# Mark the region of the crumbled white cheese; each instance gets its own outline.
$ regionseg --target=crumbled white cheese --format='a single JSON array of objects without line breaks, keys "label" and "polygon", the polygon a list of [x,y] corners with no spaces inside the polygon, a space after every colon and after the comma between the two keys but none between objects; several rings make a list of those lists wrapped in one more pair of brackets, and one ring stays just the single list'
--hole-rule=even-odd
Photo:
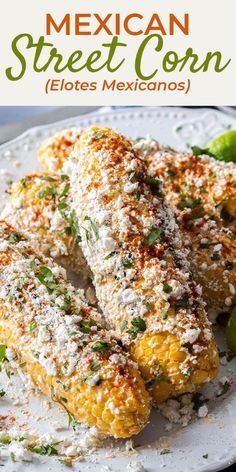
[{"label": "crumbled white cheese", "polygon": [[132,462],[128,464],[126,469],[127,471],[128,472],[145,472],[146,470],[140,462]]}]

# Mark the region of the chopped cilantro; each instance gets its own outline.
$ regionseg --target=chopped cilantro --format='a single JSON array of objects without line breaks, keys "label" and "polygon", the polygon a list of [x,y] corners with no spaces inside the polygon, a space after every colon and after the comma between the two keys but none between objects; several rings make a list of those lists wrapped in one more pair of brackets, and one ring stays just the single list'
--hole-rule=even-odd
[{"label": "chopped cilantro", "polygon": [[7,445],[11,443],[12,442],[12,438],[11,437],[6,435],[7,436],[1,436],[0,439],[0,444],[4,444]]},{"label": "chopped cilantro", "polygon": [[91,369],[94,373],[95,372],[99,370],[101,366],[99,362],[96,360],[95,360],[92,362]]},{"label": "chopped cilantro", "polygon": [[85,219],[85,220],[90,222],[91,228],[93,232],[95,240],[98,240],[99,238],[99,233],[97,228],[93,221],[92,221],[90,217],[86,216]]},{"label": "chopped cilantro", "polygon": [[163,291],[166,293],[171,293],[173,289],[168,283],[164,283],[163,286]]},{"label": "chopped cilantro", "polygon": [[65,174],[62,174],[61,176],[61,180],[65,181],[68,180],[69,180],[69,176]]},{"label": "chopped cilantro", "polygon": [[139,316],[138,317],[134,317],[131,322],[132,326],[133,327],[128,330],[129,335],[130,333],[132,337],[134,339],[137,337],[138,333],[143,332],[146,330],[146,324],[144,320]]},{"label": "chopped cilantro", "polygon": [[57,305],[59,304],[55,305],[60,309],[68,313],[69,312],[71,311],[72,305],[72,301],[71,297],[67,294],[66,294],[63,299],[63,301],[62,305]]},{"label": "chopped cilantro", "polygon": [[144,243],[145,246],[150,246],[154,244],[159,237],[163,235],[163,229],[161,228],[152,228],[149,234],[145,240]]},{"label": "chopped cilantro", "polygon": [[176,173],[170,166],[167,171],[167,175],[171,178],[171,177],[175,177],[176,175]]},{"label": "chopped cilantro", "polygon": [[160,455],[163,455],[172,453],[173,452],[169,449],[165,448],[160,451]]},{"label": "chopped cilantro", "polygon": [[55,447],[56,444],[55,443],[50,445],[32,446],[28,446],[28,450],[34,453],[41,455],[48,455],[46,456],[58,455],[58,452],[56,448]]},{"label": "chopped cilantro", "polygon": [[197,411],[209,401],[208,399],[203,397],[203,395],[199,392],[197,392],[192,395],[192,399],[193,407],[194,411]]},{"label": "chopped cilantro", "polygon": [[113,252],[110,253],[104,257],[104,260],[107,260],[114,256],[116,254],[114,250]]},{"label": "chopped cilantro", "polygon": [[42,182],[43,181],[50,182],[56,182],[56,179],[50,176],[43,176],[45,177],[41,177]]},{"label": "chopped cilantro", "polygon": [[68,204],[64,201],[66,200],[62,200],[58,205],[58,209],[61,214],[63,218],[66,218],[66,214],[65,213],[68,208]]},{"label": "chopped cilantro", "polygon": [[210,248],[210,244],[208,243],[200,243],[200,246],[199,247],[203,249],[207,249]]},{"label": "chopped cilantro", "polygon": [[222,386],[222,387],[221,391],[217,394],[217,397],[220,397],[224,395],[229,391],[230,387],[230,384],[227,380]]},{"label": "chopped cilantro", "polygon": [[20,233],[16,232],[12,232],[9,236],[8,238],[8,242],[14,244],[14,243],[18,243],[22,241],[27,241],[27,239],[23,237],[22,236]]},{"label": "chopped cilantro", "polygon": [[219,260],[220,257],[219,252],[212,252],[214,253],[210,256],[211,260]]},{"label": "chopped cilantro", "polygon": [[204,454],[202,457],[205,459],[208,459],[208,454]]},{"label": "chopped cilantro", "polygon": [[0,398],[2,398],[6,393],[3,389],[0,389]]},{"label": "chopped cilantro", "polygon": [[70,184],[68,183],[66,183],[60,195],[60,198],[67,196],[70,188]]},{"label": "chopped cilantro", "polygon": [[39,273],[35,275],[41,283],[47,288],[49,294],[51,294],[55,288],[56,288],[57,284],[55,280],[54,275],[50,268],[49,268],[46,266],[43,265],[38,267]]},{"label": "chopped cilantro", "polygon": [[184,210],[185,208],[194,209],[201,203],[201,199],[199,198],[194,199],[190,198],[182,198],[178,204],[177,203],[177,208],[180,210]]},{"label": "chopped cilantro", "polygon": [[2,344],[0,344],[0,364],[4,362],[6,359],[6,345]]},{"label": "chopped cilantro", "polygon": [[23,188],[26,188],[28,180],[28,179],[29,178],[26,177],[22,178],[20,182]]},{"label": "chopped cilantro", "polygon": [[72,211],[66,219],[70,227],[71,233],[76,243],[79,243],[81,240],[79,229],[78,221],[75,210],[72,210]]},{"label": "chopped cilantro", "polygon": [[40,199],[54,197],[58,194],[57,193],[55,186],[49,186],[42,190],[37,193],[37,197]]},{"label": "chopped cilantro", "polygon": [[92,133],[91,138],[95,140],[98,140],[102,138],[103,137],[103,133],[101,131],[97,131],[97,132]]},{"label": "chopped cilantro", "polygon": [[140,172],[138,171],[131,171],[129,175],[129,180],[133,183],[138,182],[140,180],[141,176]]},{"label": "chopped cilantro", "polygon": [[91,326],[95,325],[95,322],[89,318],[85,319],[83,319],[80,323],[80,328],[82,329],[83,333],[88,334],[89,334],[91,330]]},{"label": "chopped cilantro", "polygon": [[60,400],[65,403],[69,402],[68,401],[65,397],[60,397]]},{"label": "chopped cilantro", "polygon": [[161,314],[161,319],[165,320],[167,318],[168,312],[170,305],[169,303],[166,303],[165,307],[162,309]]},{"label": "chopped cilantro", "polygon": [[35,330],[37,326],[36,320],[32,320],[29,325],[30,333],[33,333]]},{"label": "chopped cilantro", "polygon": [[101,352],[109,350],[111,348],[111,344],[110,344],[106,342],[100,341],[96,341],[91,347],[92,351],[95,352]]},{"label": "chopped cilantro", "polygon": [[150,186],[151,191],[157,196],[161,197],[162,195],[161,189],[162,187],[162,182],[158,179],[153,176],[147,175],[144,179],[144,183],[145,183]]},{"label": "chopped cilantro", "polygon": [[127,320],[123,320],[121,324],[120,325],[120,332],[122,333],[125,329],[128,323]]},{"label": "chopped cilantro", "polygon": [[133,262],[128,256],[127,258],[123,260],[123,266],[128,269],[131,268],[132,268],[133,264]]}]

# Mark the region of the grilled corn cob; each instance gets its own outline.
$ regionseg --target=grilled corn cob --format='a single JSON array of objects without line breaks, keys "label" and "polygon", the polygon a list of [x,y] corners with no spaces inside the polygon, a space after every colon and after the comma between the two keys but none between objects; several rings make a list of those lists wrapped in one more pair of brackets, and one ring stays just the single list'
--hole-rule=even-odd
[{"label": "grilled corn cob", "polygon": [[40,162],[46,170],[53,173],[61,169],[64,163],[68,158],[72,150],[77,139],[79,138],[80,132],[77,128],[72,128],[70,129],[66,129],[56,133],[48,139],[42,143],[41,147],[38,150],[38,157]]},{"label": "grilled corn cob", "polygon": [[229,310],[231,306],[236,305],[236,243],[235,239],[236,233],[235,219],[236,211],[236,166],[232,163],[225,164],[207,156],[195,156],[162,149],[152,141],[150,148],[146,142],[139,141],[136,145],[139,149],[145,146],[147,160],[150,174],[162,182],[164,192],[168,201],[175,205],[178,215],[178,220],[183,229],[185,237],[185,242],[191,249],[190,258],[195,280],[202,285],[204,299],[207,303],[210,314],[214,315]]},{"label": "grilled corn cob", "polygon": [[52,260],[36,254],[32,248],[31,242],[7,224],[0,221],[0,343],[4,344],[15,353],[17,360],[36,385],[46,394],[51,395],[54,400],[59,402],[75,419],[97,427],[102,434],[118,437],[128,437],[139,432],[146,424],[149,412],[149,398],[140,375],[130,359],[122,350],[108,332],[102,328],[100,314],[86,303],[81,291],[77,291],[66,282],[64,270],[52,262]]},{"label": "grilled corn cob", "polygon": [[200,206],[198,209],[202,214],[213,217],[213,215],[221,220],[223,226],[231,229],[236,232],[236,166],[233,162],[225,163],[206,155],[198,156],[188,153],[180,153],[170,149],[166,150],[160,147],[155,141],[151,141],[149,148],[147,142],[140,140],[134,146],[142,151],[143,147],[149,150],[145,152],[150,171],[152,170],[161,178],[162,178],[168,193],[168,197],[180,211],[186,209],[194,209]]},{"label": "grilled corn cob", "polygon": [[76,144],[70,161],[72,205],[77,214],[81,232],[81,247],[94,275],[94,281],[98,300],[108,323],[114,328],[118,337],[129,346],[132,357],[137,363],[155,401],[160,402],[174,395],[195,390],[197,387],[215,377],[218,366],[218,355],[210,324],[207,318],[199,295],[200,289],[194,282],[191,277],[185,251],[182,246],[180,233],[176,224],[172,208],[167,205],[160,194],[159,182],[148,177],[145,165],[129,141],[107,128],[92,127],[83,133]]},{"label": "grilled corn cob", "polygon": [[53,258],[64,267],[71,270],[76,270],[81,280],[87,282],[89,275],[84,258],[78,244],[79,239],[78,228],[75,214],[68,211],[68,207],[66,200],[70,185],[67,175],[57,175],[41,174],[40,173],[29,175],[17,182],[12,184],[8,191],[10,198],[10,202],[3,211],[1,218],[14,226],[17,230],[25,232],[33,239],[38,251]]}]

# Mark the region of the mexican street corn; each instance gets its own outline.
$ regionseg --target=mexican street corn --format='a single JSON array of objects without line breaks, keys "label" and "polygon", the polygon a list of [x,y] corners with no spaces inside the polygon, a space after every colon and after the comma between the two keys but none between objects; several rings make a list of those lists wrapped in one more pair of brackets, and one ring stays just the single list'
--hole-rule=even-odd
[{"label": "mexican street corn", "polygon": [[137,363],[155,401],[160,402],[173,395],[191,391],[216,376],[218,367],[218,355],[210,324],[206,316],[200,295],[201,289],[193,281],[172,208],[166,204],[162,197],[159,181],[147,175],[147,167],[133,147],[132,143],[110,129],[92,127],[83,133],[76,144],[70,160],[72,206],[77,215],[81,233],[81,246],[88,263],[94,275],[94,282],[99,303],[107,321],[115,330],[117,336],[129,346],[132,357]]},{"label": "mexican street corn", "polygon": [[[206,155],[200,155],[196,156],[189,153],[182,153],[169,149],[162,148],[152,140],[148,149],[145,154],[150,171],[154,171],[163,181],[168,194],[168,198],[180,211],[186,209],[196,209],[196,214],[200,212],[204,215],[218,217],[221,221],[223,226],[231,229],[236,232],[236,166],[233,162],[225,163]],[[148,146],[147,141],[139,140],[135,145],[140,151]]]},{"label": "mexican street corn", "polygon": [[203,287],[203,298],[207,303],[210,313],[215,314],[227,311],[236,304],[236,228],[235,224],[236,208],[236,166],[232,163],[225,164],[207,156],[195,156],[162,149],[152,141],[150,148],[146,142],[139,141],[135,147],[149,149],[146,155],[150,176],[159,179],[162,183],[164,192],[168,202],[175,205],[178,215],[178,221],[182,228],[185,236],[185,242],[191,249],[190,258],[195,280]]},{"label": "mexican street corn", "polygon": [[68,158],[73,148],[75,143],[79,137],[80,131],[76,128],[72,128],[70,129],[66,129],[56,133],[45,141],[42,144],[38,150],[38,157],[40,162],[47,171],[52,173],[56,172],[61,169],[64,163]]},{"label": "mexican street corn", "polygon": [[55,259],[57,263],[68,269],[72,270],[76,269],[78,274],[85,282],[89,276],[84,258],[78,244],[79,238],[78,228],[75,214],[67,210],[68,206],[66,200],[70,185],[67,175],[53,175],[36,173],[25,177],[19,181],[12,184],[8,191],[10,198],[9,204],[5,208],[2,213],[1,218],[14,226],[18,231],[22,231],[28,234],[38,246],[38,251]]},{"label": "mexican street corn", "polygon": [[32,243],[6,223],[0,221],[0,343],[12,351],[11,357],[16,357],[18,363],[40,389],[65,408],[70,418],[74,418],[89,425],[96,426],[101,433],[119,438],[129,437],[139,432],[147,423],[149,412],[149,398],[142,379],[133,363],[107,331],[102,328],[100,316],[96,310],[88,305],[81,291],[77,291],[65,280],[65,272],[50,259],[36,254],[32,248]]}]

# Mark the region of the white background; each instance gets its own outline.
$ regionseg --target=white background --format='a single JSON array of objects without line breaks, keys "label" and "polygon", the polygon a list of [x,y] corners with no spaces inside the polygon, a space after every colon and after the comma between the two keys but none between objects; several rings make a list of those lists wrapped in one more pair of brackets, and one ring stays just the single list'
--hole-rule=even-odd
[{"label": "white background", "polygon": [[[2,6],[0,25],[0,105],[148,105],[236,105],[236,89],[235,85],[236,73],[235,27],[236,9],[236,0],[167,0],[154,1],[150,0],[137,0],[133,1],[121,0],[100,1],[92,0],[83,1],[73,0],[66,1],[50,0],[6,0]],[[126,61],[118,72],[110,74],[105,69],[93,75],[85,70],[76,74],[66,71],[57,75],[51,68],[45,73],[35,73],[32,68],[32,51],[27,51],[27,72],[21,80],[12,82],[5,77],[5,68],[12,66],[17,66],[18,62],[11,50],[12,38],[21,33],[31,33],[36,41],[40,35],[46,35],[45,21],[46,13],[51,13],[59,23],[66,13],[74,14],[80,12],[91,13],[95,12],[105,16],[109,12],[120,13],[125,16],[130,13],[139,12],[147,19],[141,24],[146,26],[152,13],[158,13],[165,26],[168,24],[168,14],[171,12],[181,19],[186,11],[190,14],[190,35],[186,36],[179,32],[174,36],[164,36],[164,50],[160,53],[150,53],[146,60],[145,70],[152,70],[158,66],[159,72],[152,81],[179,81],[191,79],[191,91],[186,95],[181,92],[101,92],[99,85],[97,92],[68,92],[45,94],[44,87],[48,78],[64,78],[69,81],[97,81],[100,85],[104,79],[122,81],[135,81],[136,77],[134,66],[135,54],[144,36],[132,36],[122,33],[119,39],[129,44],[125,51]],[[187,47],[192,47],[203,61],[207,51],[221,51],[225,62],[232,57],[231,63],[225,71],[219,74],[212,72],[190,74],[187,69],[182,72],[165,73],[160,70],[163,51],[174,50],[182,57]],[[62,33],[57,34],[46,38],[55,45],[66,59],[75,49],[82,49],[85,57],[95,49],[100,49],[101,42],[109,42],[112,38],[104,33],[97,36],[66,36]]]}]

